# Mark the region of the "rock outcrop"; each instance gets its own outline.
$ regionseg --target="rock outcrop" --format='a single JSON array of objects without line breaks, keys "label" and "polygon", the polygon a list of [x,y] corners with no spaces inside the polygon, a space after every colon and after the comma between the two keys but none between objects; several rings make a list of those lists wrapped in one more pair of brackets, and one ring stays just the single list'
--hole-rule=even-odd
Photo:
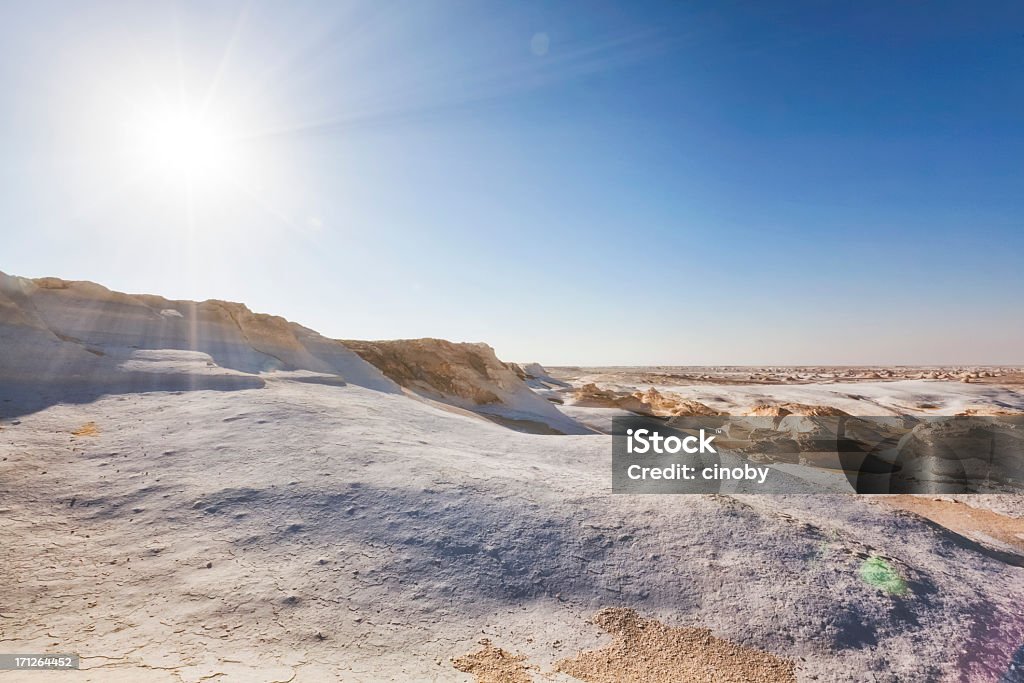
[{"label": "rock outcrop", "polygon": [[788,415],[811,417],[837,417],[849,414],[835,407],[823,405],[811,405],[799,403],[786,402],[772,404],[762,403],[755,405],[743,413],[746,415],[753,416],[778,417],[784,417]]},{"label": "rock outcrop", "polygon": [[52,278],[29,279],[0,274],[0,386],[4,394],[2,410],[9,413],[25,412],[51,394],[54,400],[88,400],[105,393],[164,390],[262,388],[265,372],[290,372],[307,382],[323,376],[329,384],[350,383],[376,390],[397,393],[400,388],[343,345],[280,317],[255,313],[242,304],[215,300],[201,302],[170,300],[155,295],[126,295],[93,283]]},{"label": "rock outcrop", "polygon": [[583,407],[598,407],[617,408],[639,414],[662,417],[677,416],[712,416],[721,415],[718,411],[700,402],[684,398],[667,392],[663,393],[652,387],[645,392],[636,391],[631,393],[602,389],[592,382],[575,390],[573,396],[575,405]]},{"label": "rock outcrop", "polygon": [[549,402],[532,391],[516,370],[527,374],[518,366],[500,361],[491,347],[482,343],[456,343],[440,339],[426,338],[420,339],[377,341],[342,340],[343,344],[380,370],[386,377],[418,395],[474,411],[511,426],[516,426],[515,421],[539,422],[563,433],[583,434],[591,431],[562,413]]}]

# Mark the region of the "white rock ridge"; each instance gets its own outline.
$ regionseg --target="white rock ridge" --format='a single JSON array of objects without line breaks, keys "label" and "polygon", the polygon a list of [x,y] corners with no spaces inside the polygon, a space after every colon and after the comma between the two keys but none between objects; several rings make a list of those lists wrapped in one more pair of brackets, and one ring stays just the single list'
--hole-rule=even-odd
[{"label": "white rock ridge", "polygon": [[280,317],[254,312],[243,304],[218,300],[178,301],[152,295],[131,295],[113,291],[95,283],[54,278],[27,279],[0,273],[0,381],[4,387],[0,413],[20,413],[57,401],[89,401],[102,394],[162,390],[262,388],[267,377],[287,373],[291,379],[329,384],[350,383],[377,391],[400,394],[404,387],[429,399],[468,409],[510,427],[579,434],[592,432],[537,395],[484,344],[455,344],[442,340],[383,342],[340,342]]}]

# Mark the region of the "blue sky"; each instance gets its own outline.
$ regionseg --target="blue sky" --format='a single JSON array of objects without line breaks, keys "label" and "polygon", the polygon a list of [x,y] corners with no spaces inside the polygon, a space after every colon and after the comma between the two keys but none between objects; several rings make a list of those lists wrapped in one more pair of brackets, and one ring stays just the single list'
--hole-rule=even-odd
[{"label": "blue sky", "polygon": [[[119,290],[186,298],[239,300],[341,338],[437,337],[491,343],[505,359],[563,364],[1024,363],[1024,5],[1017,2],[947,3],[431,2],[353,3],[41,3],[6,7],[0,27],[0,236],[0,269],[13,274],[93,280]],[[153,155],[175,154],[175,175],[125,141],[162,107],[182,106],[216,121],[230,158],[213,173],[196,173],[191,140],[157,141]]]}]

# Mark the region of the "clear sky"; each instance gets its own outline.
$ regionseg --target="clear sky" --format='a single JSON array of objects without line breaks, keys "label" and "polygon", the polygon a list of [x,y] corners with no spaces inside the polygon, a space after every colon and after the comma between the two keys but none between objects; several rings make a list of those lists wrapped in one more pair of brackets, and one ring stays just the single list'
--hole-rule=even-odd
[{"label": "clear sky", "polygon": [[0,270],[13,274],[93,280],[118,290],[181,298],[238,300],[341,338],[437,337],[490,343],[504,359],[564,364],[1024,363],[1024,2],[1008,2],[460,2],[373,2],[4,3],[0,12]]}]

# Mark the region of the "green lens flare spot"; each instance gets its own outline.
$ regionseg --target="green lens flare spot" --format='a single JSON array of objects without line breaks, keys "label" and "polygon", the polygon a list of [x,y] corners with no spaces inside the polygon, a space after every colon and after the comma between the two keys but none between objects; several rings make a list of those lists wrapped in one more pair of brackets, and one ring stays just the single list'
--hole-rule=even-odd
[{"label": "green lens flare spot", "polygon": [[892,595],[904,595],[909,591],[908,586],[897,570],[889,562],[878,556],[865,560],[860,567],[859,574],[864,581],[870,585]]}]

